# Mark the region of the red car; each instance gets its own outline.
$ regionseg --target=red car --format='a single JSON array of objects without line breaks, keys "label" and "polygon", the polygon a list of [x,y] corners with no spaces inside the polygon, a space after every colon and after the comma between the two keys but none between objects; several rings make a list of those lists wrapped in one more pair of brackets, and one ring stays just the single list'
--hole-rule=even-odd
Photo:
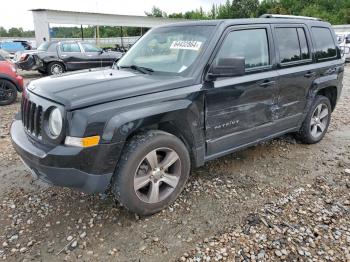
[{"label": "red car", "polygon": [[16,100],[17,96],[17,92],[22,92],[23,90],[23,78],[17,74],[15,66],[13,63],[7,60],[0,55],[0,106],[8,105],[12,103]]}]

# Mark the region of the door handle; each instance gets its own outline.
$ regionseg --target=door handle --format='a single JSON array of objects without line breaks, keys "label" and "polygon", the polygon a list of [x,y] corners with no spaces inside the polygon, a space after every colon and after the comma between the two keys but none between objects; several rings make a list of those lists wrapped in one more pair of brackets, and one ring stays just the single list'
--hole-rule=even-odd
[{"label": "door handle", "polygon": [[309,72],[304,75],[304,77],[309,78],[316,76],[316,72],[310,72],[312,71]]},{"label": "door handle", "polygon": [[67,57],[67,55],[63,54],[61,54],[61,57]]},{"label": "door handle", "polygon": [[261,87],[265,87],[264,88],[275,84],[275,81],[265,80],[264,82],[260,84]]}]

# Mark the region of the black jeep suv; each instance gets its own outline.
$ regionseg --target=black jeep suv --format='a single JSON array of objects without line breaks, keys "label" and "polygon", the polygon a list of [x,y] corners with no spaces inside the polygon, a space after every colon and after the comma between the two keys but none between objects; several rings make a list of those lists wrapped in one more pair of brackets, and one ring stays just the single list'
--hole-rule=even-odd
[{"label": "black jeep suv", "polygon": [[288,133],[295,132],[303,142],[310,144],[317,143],[324,137],[331,119],[331,114],[341,93],[344,65],[334,32],[328,23],[310,19],[282,18],[260,18],[252,19],[188,22],[154,28],[141,38],[113,68],[81,71],[56,77],[47,77],[31,82],[23,96],[21,112],[12,124],[11,133],[14,147],[34,175],[55,185],[77,188],[85,192],[103,192],[110,186],[117,200],[130,210],[139,214],[146,215],[160,211],[174,201],[184,187],[192,166],[197,167],[208,161],[269,139]]}]

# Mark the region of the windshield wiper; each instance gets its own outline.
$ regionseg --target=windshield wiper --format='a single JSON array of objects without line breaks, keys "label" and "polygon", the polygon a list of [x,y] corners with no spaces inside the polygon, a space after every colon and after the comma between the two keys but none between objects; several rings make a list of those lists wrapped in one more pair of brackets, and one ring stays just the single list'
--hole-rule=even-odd
[{"label": "windshield wiper", "polygon": [[140,72],[144,74],[148,74],[153,72],[155,71],[151,68],[144,67],[135,65],[132,65],[128,66],[120,66],[120,68],[129,68]]}]

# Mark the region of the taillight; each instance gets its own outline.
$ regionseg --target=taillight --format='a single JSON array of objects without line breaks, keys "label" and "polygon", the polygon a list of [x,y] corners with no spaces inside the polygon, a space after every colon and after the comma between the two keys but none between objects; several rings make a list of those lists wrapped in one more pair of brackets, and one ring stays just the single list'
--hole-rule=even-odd
[{"label": "taillight", "polygon": [[20,61],[23,61],[27,59],[28,58],[28,54],[21,54],[20,59]]}]

